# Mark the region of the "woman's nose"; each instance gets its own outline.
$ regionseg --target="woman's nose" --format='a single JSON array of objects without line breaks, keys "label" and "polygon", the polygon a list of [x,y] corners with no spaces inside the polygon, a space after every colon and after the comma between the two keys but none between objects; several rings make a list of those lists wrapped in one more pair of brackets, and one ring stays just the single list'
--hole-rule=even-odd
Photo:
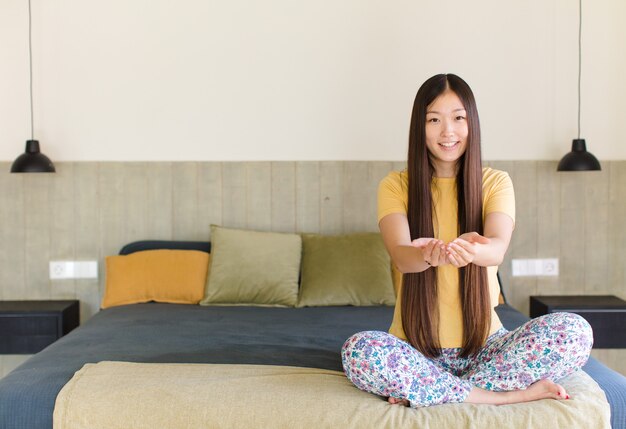
[{"label": "woman's nose", "polygon": [[441,132],[442,132],[442,135],[450,135],[454,134],[454,127],[451,121],[447,120],[444,120]]}]

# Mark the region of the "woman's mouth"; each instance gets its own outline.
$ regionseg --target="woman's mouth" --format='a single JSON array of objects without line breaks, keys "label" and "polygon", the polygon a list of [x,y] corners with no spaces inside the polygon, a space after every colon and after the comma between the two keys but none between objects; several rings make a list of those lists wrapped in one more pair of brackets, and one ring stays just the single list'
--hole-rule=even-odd
[{"label": "woman's mouth", "polygon": [[453,142],[439,142],[438,144],[444,151],[448,151],[455,150],[458,145],[459,145],[459,141],[455,141]]}]

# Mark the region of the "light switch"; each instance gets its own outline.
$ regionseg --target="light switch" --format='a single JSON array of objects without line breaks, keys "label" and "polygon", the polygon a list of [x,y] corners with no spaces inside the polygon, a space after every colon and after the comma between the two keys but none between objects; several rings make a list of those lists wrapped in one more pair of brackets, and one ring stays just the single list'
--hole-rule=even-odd
[{"label": "light switch", "polygon": [[535,276],[558,276],[559,272],[559,263],[558,258],[551,258],[547,259],[512,259],[512,277]]},{"label": "light switch", "polygon": [[89,278],[96,279],[98,276],[98,266],[97,261],[50,261],[50,279],[61,279],[84,278]]}]

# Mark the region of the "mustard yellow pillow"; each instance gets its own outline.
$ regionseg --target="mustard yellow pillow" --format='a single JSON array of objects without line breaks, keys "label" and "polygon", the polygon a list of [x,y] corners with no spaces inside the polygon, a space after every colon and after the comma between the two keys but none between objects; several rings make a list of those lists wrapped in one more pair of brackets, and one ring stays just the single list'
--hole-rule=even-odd
[{"label": "mustard yellow pillow", "polygon": [[110,256],[106,257],[105,293],[100,307],[105,308],[114,306],[155,301],[159,302],[189,304],[197,304],[203,298],[209,263],[209,254],[205,252],[192,250],[148,250],[122,256]]}]

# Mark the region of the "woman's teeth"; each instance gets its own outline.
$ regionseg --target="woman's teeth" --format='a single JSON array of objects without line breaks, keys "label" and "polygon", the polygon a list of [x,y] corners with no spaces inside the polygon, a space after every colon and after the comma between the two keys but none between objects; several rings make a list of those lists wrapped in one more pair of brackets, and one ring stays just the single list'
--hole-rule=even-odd
[{"label": "woman's teeth", "polygon": [[442,147],[450,148],[456,145],[459,142],[452,142],[448,143],[439,143],[439,145],[444,146]]}]

